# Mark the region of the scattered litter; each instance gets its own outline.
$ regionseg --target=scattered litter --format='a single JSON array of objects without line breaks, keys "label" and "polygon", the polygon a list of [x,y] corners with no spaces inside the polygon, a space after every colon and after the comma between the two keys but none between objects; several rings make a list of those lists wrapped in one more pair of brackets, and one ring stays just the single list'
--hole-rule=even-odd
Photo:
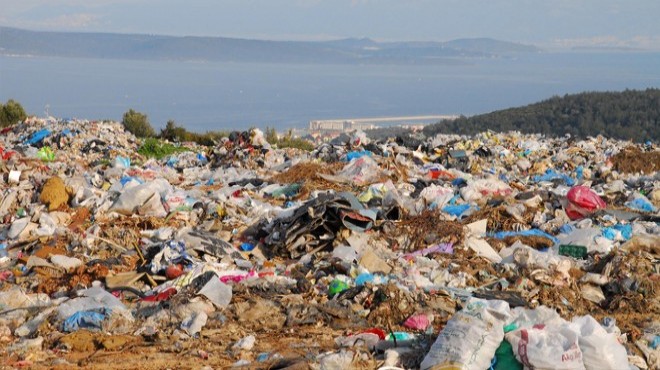
[{"label": "scattered litter", "polygon": [[115,122],[32,119],[2,131],[3,186],[0,198],[0,353],[8,366],[54,367],[107,366],[170,368],[209,367],[346,369],[351,368],[554,369],[657,368],[659,336],[660,180],[658,176],[659,150],[651,144],[639,145],[599,137],[579,141],[535,135],[485,133],[473,136],[441,135],[405,148],[403,140],[371,140],[361,131],[344,140],[319,144],[314,151],[271,148],[259,130],[232,133],[209,148],[181,142],[174,153],[157,160],[140,154],[141,142]]}]

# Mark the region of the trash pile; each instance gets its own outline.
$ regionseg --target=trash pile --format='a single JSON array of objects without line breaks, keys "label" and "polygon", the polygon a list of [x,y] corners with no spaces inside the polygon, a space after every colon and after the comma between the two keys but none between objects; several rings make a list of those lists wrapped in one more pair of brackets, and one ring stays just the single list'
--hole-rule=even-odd
[{"label": "trash pile", "polygon": [[651,144],[640,145],[598,137],[580,141],[534,135],[484,133],[471,137],[444,134],[406,148],[401,139],[373,142],[362,132],[343,143],[319,145],[313,152],[270,147],[259,130],[230,136],[213,148],[193,146],[159,160],[139,155],[140,142],[115,122],[35,119],[1,131],[2,194],[0,200],[0,360],[5,367],[203,368],[324,369],[660,369],[660,174],[660,150]]}]

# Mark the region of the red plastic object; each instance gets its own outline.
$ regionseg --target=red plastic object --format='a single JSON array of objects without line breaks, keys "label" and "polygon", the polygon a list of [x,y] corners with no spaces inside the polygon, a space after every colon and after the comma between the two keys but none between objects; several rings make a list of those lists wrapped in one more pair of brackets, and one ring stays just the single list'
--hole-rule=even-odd
[{"label": "red plastic object", "polygon": [[142,301],[151,302],[157,302],[161,301],[168,300],[174,295],[178,292],[175,288],[170,288],[156,295],[148,296],[142,299]]},{"label": "red plastic object", "polygon": [[175,264],[176,265],[171,265],[166,268],[166,270],[165,274],[167,278],[167,279],[171,280],[176,278],[182,275],[183,274],[183,270],[181,265]]},{"label": "red plastic object", "polygon": [[583,218],[599,209],[602,209],[606,208],[606,203],[590,188],[583,186],[575,186],[569,190],[567,195],[568,201],[568,205],[566,208],[566,213],[571,220],[575,220]]},{"label": "red plastic object", "polygon": [[429,170],[429,175],[431,179],[439,179],[447,181],[449,180],[453,180],[457,177],[456,176],[449,172],[441,170],[433,169]]},{"label": "red plastic object", "polygon": [[377,335],[381,340],[385,340],[386,336],[386,334],[383,330],[376,328],[373,328],[362,331],[361,333],[369,333]]}]

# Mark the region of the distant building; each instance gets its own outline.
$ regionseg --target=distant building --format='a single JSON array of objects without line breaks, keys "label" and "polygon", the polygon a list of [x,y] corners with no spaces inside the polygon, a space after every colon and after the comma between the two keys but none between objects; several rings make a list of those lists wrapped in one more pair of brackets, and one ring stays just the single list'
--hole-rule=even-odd
[{"label": "distant building", "polygon": [[347,132],[357,130],[367,130],[372,129],[376,127],[376,125],[369,123],[361,122],[357,122],[350,120],[317,120],[309,122],[309,132],[328,133],[336,133]]},{"label": "distant building", "polygon": [[345,133],[357,130],[369,130],[385,126],[389,127],[394,126],[401,126],[410,128],[414,130],[419,130],[426,124],[436,122],[443,120],[450,120],[455,119],[459,116],[453,115],[431,115],[429,116],[385,117],[369,118],[342,119],[328,120],[313,120],[309,122],[309,132],[320,134],[334,134]]}]

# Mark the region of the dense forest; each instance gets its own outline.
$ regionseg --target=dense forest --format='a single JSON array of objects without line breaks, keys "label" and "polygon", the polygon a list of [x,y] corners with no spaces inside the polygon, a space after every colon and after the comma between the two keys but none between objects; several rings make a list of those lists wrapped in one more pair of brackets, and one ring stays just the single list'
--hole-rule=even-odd
[{"label": "dense forest", "polygon": [[560,97],[554,97],[544,101],[523,107],[508,109],[470,117],[461,117],[453,121],[445,121],[424,127],[424,134],[430,136],[441,133],[472,134],[489,130],[500,132],[515,131],[526,133],[540,133],[558,136],[569,134],[575,137],[595,136],[601,134],[607,137],[622,139],[631,139],[638,142],[651,140],[656,142],[660,140],[660,89],[648,89],[643,91],[631,90],[620,92],[588,92]]}]

